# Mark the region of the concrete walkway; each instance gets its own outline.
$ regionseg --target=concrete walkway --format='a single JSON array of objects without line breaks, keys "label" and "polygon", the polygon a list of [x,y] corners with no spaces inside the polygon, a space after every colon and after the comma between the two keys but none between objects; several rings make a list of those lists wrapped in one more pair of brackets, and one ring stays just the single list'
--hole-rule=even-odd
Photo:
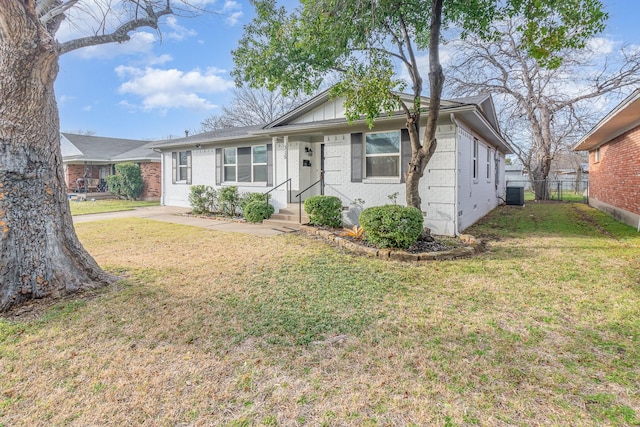
[{"label": "concrete walkway", "polygon": [[73,223],[81,223],[113,219],[126,218],[141,218],[164,222],[193,226],[221,231],[236,232],[261,236],[273,236],[282,234],[286,231],[264,225],[226,220],[202,218],[181,215],[185,213],[190,212],[190,208],[185,208],[166,206],[153,206],[151,207],[142,207],[131,210],[105,213],[92,214],[73,216]]}]

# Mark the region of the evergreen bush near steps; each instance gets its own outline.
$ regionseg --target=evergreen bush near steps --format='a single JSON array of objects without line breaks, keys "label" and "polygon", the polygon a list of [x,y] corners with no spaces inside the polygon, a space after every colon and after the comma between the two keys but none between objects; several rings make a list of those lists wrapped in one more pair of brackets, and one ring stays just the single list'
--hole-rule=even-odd
[{"label": "evergreen bush near steps", "polygon": [[366,236],[366,240],[379,247],[385,248],[389,247],[405,249],[415,242],[421,234],[423,230],[423,217],[421,211],[414,207],[406,207],[398,205],[385,205],[366,208],[361,214],[359,220]]},{"label": "evergreen bush near steps", "polygon": [[305,200],[304,205],[304,209],[308,216],[312,225],[325,226],[336,228],[342,226],[342,205],[341,200],[337,197],[320,195],[318,196],[313,196]]},{"label": "evergreen bush near steps", "polygon": [[261,201],[257,200],[259,201],[254,201],[247,204],[244,209],[244,216],[247,221],[252,222],[260,222],[270,217],[275,211],[274,207],[270,204],[266,204],[265,201]]}]

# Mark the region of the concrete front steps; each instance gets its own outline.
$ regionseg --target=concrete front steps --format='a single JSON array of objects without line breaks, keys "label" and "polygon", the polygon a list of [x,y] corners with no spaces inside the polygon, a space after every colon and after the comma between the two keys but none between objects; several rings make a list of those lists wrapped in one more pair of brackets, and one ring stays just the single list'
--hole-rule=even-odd
[{"label": "concrete front steps", "polygon": [[301,223],[299,220],[299,204],[293,203],[284,208],[280,208],[279,213],[273,214],[270,218],[263,221],[263,225],[267,225],[277,230],[289,232],[300,230],[300,226],[309,222],[309,218],[304,211],[303,207],[302,212]]}]

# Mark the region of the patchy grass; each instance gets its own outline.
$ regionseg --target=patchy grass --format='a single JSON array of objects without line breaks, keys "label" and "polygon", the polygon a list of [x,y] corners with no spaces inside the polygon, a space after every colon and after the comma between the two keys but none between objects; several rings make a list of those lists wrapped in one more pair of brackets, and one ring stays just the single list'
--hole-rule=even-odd
[{"label": "patchy grass", "polygon": [[585,206],[555,203],[528,203],[526,207],[502,207],[468,231],[490,240],[490,251],[476,258],[419,265],[380,261],[345,254],[318,241],[296,235],[263,238],[134,219],[75,225],[83,242],[102,266],[126,279],[118,286],[103,290],[97,298],[60,303],[35,321],[0,320],[0,425],[298,426],[370,426],[639,425],[640,416],[640,234]]},{"label": "patchy grass", "polygon": [[111,199],[103,200],[97,200],[93,201],[89,200],[85,201],[77,199],[79,200],[71,200],[69,202],[72,215],[79,215],[100,213],[120,211],[132,210],[138,207],[158,206],[160,202],[154,201],[135,201]]}]

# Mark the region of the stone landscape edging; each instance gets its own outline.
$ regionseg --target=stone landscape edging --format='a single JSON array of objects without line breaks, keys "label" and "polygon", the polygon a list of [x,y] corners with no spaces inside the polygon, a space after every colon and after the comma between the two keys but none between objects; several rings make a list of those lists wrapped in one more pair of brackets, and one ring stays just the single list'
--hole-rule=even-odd
[{"label": "stone landscape edging", "polygon": [[300,231],[306,234],[317,236],[336,246],[341,247],[354,253],[385,260],[392,260],[410,262],[415,262],[439,260],[448,260],[471,257],[485,250],[481,241],[471,235],[465,234],[459,236],[460,240],[464,243],[464,246],[455,248],[448,251],[441,251],[418,253],[416,254],[398,249],[382,249],[360,245],[348,239],[343,238],[328,230],[322,229],[307,225],[302,225]]}]

